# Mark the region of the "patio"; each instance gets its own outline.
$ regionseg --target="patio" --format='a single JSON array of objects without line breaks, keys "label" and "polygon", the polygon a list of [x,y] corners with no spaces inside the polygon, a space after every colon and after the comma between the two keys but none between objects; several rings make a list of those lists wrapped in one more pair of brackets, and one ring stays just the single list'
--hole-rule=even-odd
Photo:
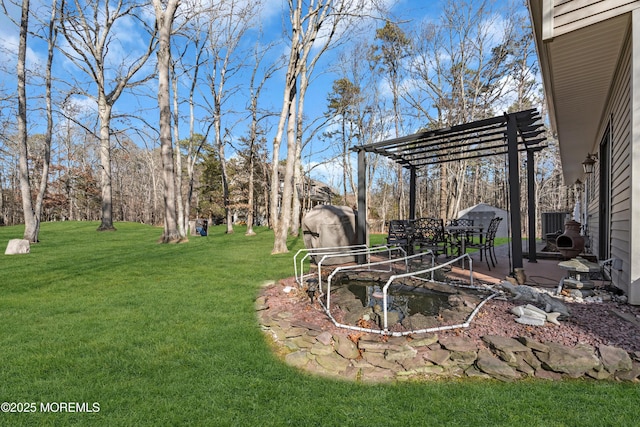
[{"label": "patio", "polygon": [[[563,260],[555,259],[542,259],[538,258],[536,262],[530,262],[525,259],[523,263],[523,268],[525,272],[527,285],[549,288],[556,288],[560,280],[567,275],[567,271],[557,265]],[[489,270],[484,260],[481,263],[478,254],[472,254],[474,278],[485,282],[497,284],[501,282],[512,274],[512,269],[509,243],[494,247],[497,258],[496,266]],[[451,274],[463,278],[468,277],[468,265],[466,270],[459,267],[453,267]],[[527,241],[524,245],[528,245]]]}]

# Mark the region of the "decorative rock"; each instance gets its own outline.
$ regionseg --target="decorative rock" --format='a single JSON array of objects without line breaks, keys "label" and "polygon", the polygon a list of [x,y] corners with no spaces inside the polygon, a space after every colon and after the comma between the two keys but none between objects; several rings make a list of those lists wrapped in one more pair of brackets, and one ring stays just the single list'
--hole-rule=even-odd
[{"label": "decorative rock", "polygon": [[256,299],[255,304],[256,311],[261,311],[266,310],[270,307],[267,303],[267,298],[263,296],[261,296]]},{"label": "decorative rock", "polygon": [[465,370],[465,374],[469,377],[474,377],[486,379],[490,379],[493,378],[489,375],[477,369],[478,368],[474,365],[471,366]]},{"label": "decorative rock", "polygon": [[531,350],[520,342],[512,338],[496,335],[486,335],[481,338],[486,343],[492,348],[497,349],[502,351],[517,352],[527,352]]},{"label": "decorative rock", "polygon": [[288,338],[298,337],[303,335],[307,333],[309,329],[303,328],[287,328],[285,332],[285,337]]},{"label": "decorative rock", "polygon": [[537,369],[534,376],[537,378],[557,381],[562,379],[562,375],[559,373],[542,369]]},{"label": "decorative rock", "polygon": [[444,369],[440,366],[434,365],[426,365],[421,367],[410,370],[397,372],[397,375],[412,376],[423,374],[432,375],[440,375],[444,373]]},{"label": "decorative rock", "polygon": [[431,345],[438,342],[438,336],[435,334],[429,334],[424,336],[413,339],[409,344],[414,347],[430,346]]},{"label": "decorative rock", "polygon": [[369,352],[374,352],[383,353],[387,351],[400,351],[402,348],[402,346],[376,341],[370,341],[362,339],[358,342],[358,347],[362,350]]},{"label": "decorative rock", "polygon": [[315,342],[309,351],[312,354],[316,356],[330,354],[334,352],[333,348],[330,346],[324,345],[319,342]]},{"label": "decorative rock", "polygon": [[503,361],[494,356],[489,350],[481,349],[478,353],[478,358],[475,365],[483,372],[490,375],[495,378],[505,381],[510,381],[519,378],[519,375],[513,368]]},{"label": "decorative rock", "polygon": [[417,354],[417,350],[409,345],[405,345],[401,350],[397,351],[390,351],[385,354],[385,359],[393,361],[399,361],[407,359],[414,358]]},{"label": "decorative rock", "polygon": [[640,364],[634,361],[632,370],[626,371],[619,371],[615,373],[615,378],[622,381],[630,381],[637,382],[640,378]]},{"label": "decorative rock", "polygon": [[476,361],[477,357],[477,353],[476,350],[470,350],[466,351],[452,351],[449,357],[452,362],[452,365],[462,365],[465,369]]},{"label": "decorative rock", "polygon": [[330,345],[332,342],[332,335],[328,332],[324,332],[320,334],[316,337],[316,339],[317,341],[325,345]]},{"label": "decorative rock", "polygon": [[445,366],[450,364],[450,355],[451,353],[447,350],[442,349],[438,350],[430,350],[424,353],[424,359],[431,362],[432,362],[438,365]]},{"label": "decorative rock", "polygon": [[309,361],[308,357],[308,353],[305,351],[295,351],[297,352],[290,353],[285,356],[285,362],[290,365],[296,367],[300,368],[305,366]]},{"label": "decorative rock", "polygon": [[333,352],[333,353],[322,355],[317,356],[316,359],[319,365],[332,372],[340,373],[345,371],[350,364],[349,360],[348,360]]},{"label": "decorative rock", "polygon": [[340,355],[346,359],[355,359],[360,357],[360,353],[355,343],[348,338],[342,335],[337,335],[333,337],[337,344],[336,347],[336,352]]},{"label": "decorative rock", "polygon": [[536,351],[545,353],[549,351],[549,347],[546,345],[530,338],[528,337],[518,337],[517,340],[529,348]]},{"label": "decorative rock", "polygon": [[[535,369],[527,360],[521,353],[513,354],[515,359],[513,363],[506,362],[518,371],[523,373],[529,376],[533,376],[535,373]],[[531,351],[528,353],[532,355]]]},{"label": "decorative rock", "polygon": [[564,373],[572,377],[576,378],[597,367],[601,363],[596,356],[592,353],[583,348],[575,347],[569,347],[555,343],[546,343],[549,348],[549,353],[541,353],[537,356],[545,369],[560,373]]},{"label": "decorative rock", "polygon": [[459,351],[463,352],[468,351],[473,351],[477,350],[477,346],[475,342],[469,338],[461,337],[451,337],[447,336],[440,339],[440,344],[446,349],[452,351]]},{"label": "decorative rock", "polygon": [[376,366],[381,368],[395,370],[400,366],[398,364],[392,361],[387,360],[381,353],[372,353],[364,352],[363,355],[364,359],[369,363],[374,366]]},{"label": "decorative rock", "polygon": [[408,371],[425,366],[429,366],[433,364],[425,361],[425,360],[421,355],[417,355],[417,356],[399,361],[403,368]]},{"label": "decorative rock", "polygon": [[[267,298],[257,298],[255,308],[261,329],[280,346],[286,363],[319,375],[356,381],[377,382],[396,380],[421,379],[430,375],[453,377],[471,377],[494,378],[507,382],[525,375],[543,379],[560,380],[564,377],[584,377],[598,380],[605,379],[633,382],[640,382],[640,352],[628,353],[623,349],[601,344],[596,348],[583,344],[571,347],[553,343],[541,343],[529,337],[510,338],[498,335],[488,335],[481,338],[488,348],[479,349],[476,341],[463,335],[453,334],[438,338],[437,334],[418,334],[414,336],[384,336],[373,333],[363,334],[331,333],[323,331],[324,327],[321,323],[310,324],[296,318],[289,312],[271,313],[269,307],[260,309],[269,302]],[[541,310],[533,305],[525,305],[525,311],[537,318]],[[560,313],[544,313],[545,317],[557,317]]]},{"label": "decorative rock", "polygon": [[27,254],[30,253],[30,244],[29,240],[23,239],[10,239],[5,251],[5,255]]},{"label": "decorative rock", "polygon": [[628,371],[632,369],[632,361],[627,352],[622,349],[605,345],[599,345],[598,350],[603,366],[609,373],[613,373],[617,371]]}]

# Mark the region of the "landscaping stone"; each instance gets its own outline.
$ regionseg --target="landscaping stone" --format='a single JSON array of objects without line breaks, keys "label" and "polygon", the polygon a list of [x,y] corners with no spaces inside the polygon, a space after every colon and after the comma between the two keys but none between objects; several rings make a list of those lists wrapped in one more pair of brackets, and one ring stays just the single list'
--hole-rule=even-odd
[{"label": "landscaping stone", "polygon": [[626,351],[615,347],[604,345],[599,345],[598,350],[599,354],[605,369],[610,373],[614,373],[617,371],[630,371],[632,368],[632,360]]},{"label": "landscaping stone", "polygon": [[407,345],[402,346],[402,348],[396,351],[389,351],[385,353],[385,357],[387,360],[398,361],[414,358],[417,354],[417,350],[407,344]]},{"label": "landscaping stone", "polygon": [[355,359],[360,357],[360,353],[356,344],[347,337],[340,335],[335,335],[334,339],[336,343],[336,352],[346,359]]},{"label": "landscaping stone", "polygon": [[477,345],[473,340],[463,337],[442,337],[439,342],[447,350],[464,352],[477,350]]},{"label": "landscaping stone", "polygon": [[29,240],[23,239],[10,239],[5,251],[5,255],[27,254],[30,253],[30,244]]},{"label": "landscaping stone", "polygon": [[424,353],[424,359],[431,362],[432,362],[438,365],[444,366],[450,364],[451,361],[450,356],[451,352],[443,349],[437,350],[430,350]]},{"label": "landscaping stone", "polygon": [[296,367],[300,368],[305,366],[309,362],[308,353],[305,351],[295,351],[297,352],[290,353],[285,356],[285,362],[290,365]]},{"label": "landscaping stone", "polygon": [[317,336],[316,335],[316,340],[322,344],[326,346],[330,345],[331,344],[333,339],[332,335],[328,332],[322,332],[322,333]]},{"label": "landscaping stone", "polygon": [[513,368],[503,361],[494,356],[488,349],[481,349],[478,353],[476,365],[481,371],[497,379],[505,381],[510,381],[519,378],[519,374]]},{"label": "landscaping stone", "polygon": [[316,360],[321,366],[330,371],[340,373],[345,371],[350,364],[348,360],[342,357],[333,351],[332,353],[317,356]]},{"label": "landscaping stone", "polygon": [[435,334],[429,334],[427,335],[418,337],[411,340],[409,344],[414,347],[418,347],[429,346],[433,344],[438,342],[438,336]]},{"label": "landscaping stone", "polygon": [[332,346],[328,346],[323,344],[319,342],[315,342],[309,351],[312,354],[316,356],[330,354],[334,352],[334,350]]},{"label": "landscaping stone", "polygon": [[591,352],[586,349],[578,347],[569,347],[555,343],[546,343],[549,348],[549,353],[540,353],[538,357],[542,363],[543,367],[548,370],[560,373],[564,373],[572,377],[576,378],[597,367],[601,363],[596,356]]}]

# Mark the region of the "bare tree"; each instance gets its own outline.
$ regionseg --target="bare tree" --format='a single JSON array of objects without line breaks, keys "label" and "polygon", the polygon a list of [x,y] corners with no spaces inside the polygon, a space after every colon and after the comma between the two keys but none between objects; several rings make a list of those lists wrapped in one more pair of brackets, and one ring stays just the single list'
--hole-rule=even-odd
[{"label": "bare tree", "polygon": [[163,243],[178,242],[184,237],[179,234],[176,205],[176,189],[171,128],[172,119],[171,115],[170,90],[171,40],[173,25],[179,3],[179,0],[153,0],[158,36],[157,62],[158,72],[158,103],[160,116],[159,121],[164,190],[164,232],[161,239]]},{"label": "bare tree", "polygon": [[38,220],[33,209],[33,204],[31,196],[31,187],[29,177],[27,135],[26,69],[26,58],[29,12],[29,0],[23,0],[21,12],[20,33],[17,68],[18,88],[18,117],[17,117],[19,141],[19,167],[20,187],[22,195],[22,203],[25,225],[24,238],[32,242],[37,241],[38,229]]},{"label": "bare tree", "polygon": [[[289,19],[291,26],[289,55],[283,94],[283,103],[278,124],[273,142],[271,188],[271,219],[275,234],[273,254],[288,252],[286,242],[292,219],[292,209],[295,192],[295,172],[299,169],[302,138],[302,123],[305,98],[311,75],[318,61],[327,50],[332,47],[337,35],[343,35],[342,43],[348,38],[341,32],[352,18],[361,16],[371,3],[362,1],[341,1],[321,0],[315,1],[291,0],[289,4]],[[280,193],[279,152],[286,129],[287,157],[284,169],[282,190]],[[352,32],[356,27],[350,27]]]},{"label": "bare tree", "polygon": [[214,143],[221,163],[222,173],[223,199],[226,218],[226,233],[233,233],[233,221],[230,200],[229,180],[225,155],[225,135],[229,129],[223,129],[223,105],[233,93],[237,92],[237,87],[229,88],[228,83],[232,75],[240,71],[242,67],[242,56],[238,50],[240,43],[258,11],[255,3],[249,3],[242,5],[237,1],[221,3],[219,10],[211,10],[209,48],[212,59],[212,69],[208,78],[212,100],[212,115],[214,131]]},{"label": "bare tree", "polygon": [[[125,89],[143,84],[152,77],[150,73],[137,80],[133,79],[143,67],[155,48],[155,28],[150,28],[144,20],[140,4],[123,0],[119,0],[114,4],[107,2],[91,2],[87,3],[76,0],[70,5],[68,0],[61,0],[61,29],[69,45],[63,52],[78,68],[92,80],[95,85],[95,97],[85,90],[80,93],[96,100],[100,122],[100,142],[102,209],[102,219],[98,230],[114,230],[111,172],[111,124],[113,107]],[[109,52],[121,52],[113,45],[117,39],[114,29],[116,22],[126,19],[134,19],[150,33],[146,49],[133,58],[108,58]],[[113,75],[112,82],[107,81],[109,75]],[[115,68],[109,68],[113,60]]]},{"label": "bare tree", "polygon": [[[415,54],[412,59],[412,74],[416,82],[411,91],[404,91],[405,97],[426,127],[434,129],[450,126],[491,116],[497,103],[505,95],[512,55],[509,47],[518,33],[518,28],[494,13],[487,0],[467,1],[450,0],[444,6],[439,22],[431,21],[423,23],[418,34],[414,38]],[[465,191],[468,161],[440,163],[439,170],[440,183],[439,194],[439,216],[445,218],[455,216],[460,207]],[[495,29],[502,29],[501,33]]]},{"label": "bare tree", "polygon": [[248,108],[250,115],[250,125],[249,134],[246,143],[247,147],[248,169],[249,176],[248,185],[248,201],[247,228],[246,235],[256,235],[253,229],[254,221],[254,213],[255,209],[254,202],[255,198],[254,194],[256,169],[257,169],[259,140],[260,136],[260,122],[269,116],[260,112],[258,102],[266,83],[276,71],[276,65],[272,63],[263,70],[260,79],[258,77],[258,72],[262,63],[272,46],[268,46],[261,48],[257,42],[254,51],[254,65],[251,76],[249,85],[250,95]]},{"label": "bare tree", "polygon": [[[22,198],[22,204],[25,227],[23,238],[32,242],[37,242],[39,233],[43,202],[46,191],[49,174],[51,147],[51,137],[53,130],[53,124],[51,96],[52,66],[57,33],[55,27],[57,3],[52,2],[50,19],[46,25],[47,31],[44,37],[47,42],[47,60],[45,72],[45,100],[46,106],[47,128],[42,149],[43,155],[39,186],[36,194],[35,207],[31,195],[32,186],[29,174],[29,156],[27,122],[27,103],[26,86],[27,82],[26,55],[28,41],[30,5],[29,0],[23,0],[21,7],[21,19],[19,25],[20,31],[17,64],[17,77],[18,83],[17,88],[18,108],[17,123],[19,143],[19,179]],[[3,2],[3,10],[5,6]]]}]

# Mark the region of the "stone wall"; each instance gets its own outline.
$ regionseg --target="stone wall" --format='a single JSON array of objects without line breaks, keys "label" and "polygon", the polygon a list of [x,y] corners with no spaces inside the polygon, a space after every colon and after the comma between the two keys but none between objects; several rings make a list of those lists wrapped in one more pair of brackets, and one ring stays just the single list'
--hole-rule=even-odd
[{"label": "stone wall", "polygon": [[255,301],[260,325],[282,351],[286,363],[309,372],[330,377],[367,382],[391,381],[413,379],[427,379],[437,377],[477,377],[507,381],[529,378],[560,380],[567,378],[587,378],[599,380],[640,382],[640,352],[629,353],[622,349],[606,345],[591,346],[587,345],[567,346],[555,343],[542,343],[529,338],[520,337],[514,338],[492,335],[485,335],[480,343],[465,337],[445,336],[439,337],[436,333],[397,337],[357,332],[348,333],[324,330],[316,324],[295,318],[291,312],[269,310],[267,299],[262,295]]}]

